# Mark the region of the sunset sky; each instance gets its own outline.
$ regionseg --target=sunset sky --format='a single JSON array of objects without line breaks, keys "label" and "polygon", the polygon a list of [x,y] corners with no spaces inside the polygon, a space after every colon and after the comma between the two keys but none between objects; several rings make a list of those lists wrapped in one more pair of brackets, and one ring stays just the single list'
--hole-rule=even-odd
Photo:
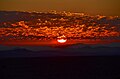
[{"label": "sunset sky", "polygon": [[19,11],[17,10],[24,11],[43,11],[56,10],[61,11],[66,10],[64,11],[79,12],[86,12],[90,14],[94,14],[109,15],[116,15],[120,16],[120,4],[119,6],[120,0],[0,0],[0,10],[15,10]]}]

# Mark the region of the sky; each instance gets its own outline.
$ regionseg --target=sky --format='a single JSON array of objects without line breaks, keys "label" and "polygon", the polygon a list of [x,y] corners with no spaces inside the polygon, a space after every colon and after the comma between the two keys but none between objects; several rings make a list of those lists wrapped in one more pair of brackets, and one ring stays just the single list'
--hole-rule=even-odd
[{"label": "sky", "polygon": [[54,10],[61,11],[65,10],[63,11],[78,12],[84,12],[90,14],[97,15],[95,14],[105,15],[109,15],[120,16],[120,4],[119,6],[120,0],[0,0],[0,10],[10,10],[14,11],[12,10],[19,11],[47,11]]}]

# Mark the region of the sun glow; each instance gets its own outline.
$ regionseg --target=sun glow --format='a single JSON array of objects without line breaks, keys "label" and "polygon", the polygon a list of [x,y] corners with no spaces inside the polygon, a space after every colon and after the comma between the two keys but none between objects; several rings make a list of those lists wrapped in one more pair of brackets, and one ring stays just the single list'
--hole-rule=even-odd
[{"label": "sun glow", "polygon": [[59,36],[57,40],[59,43],[64,43],[68,40],[67,39],[63,34],[63,36]]},{"label": "sun glow", "polygon": [[68,40],[66,39],[58,39],[57,41],[60,43],[64,43]]}]

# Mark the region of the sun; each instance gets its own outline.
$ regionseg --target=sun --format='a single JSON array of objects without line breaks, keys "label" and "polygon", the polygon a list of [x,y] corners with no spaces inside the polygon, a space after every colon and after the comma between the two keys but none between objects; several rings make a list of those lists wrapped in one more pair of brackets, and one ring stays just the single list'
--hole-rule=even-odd
[{"label": "sun", "polygon": [[63,36],[59,36],[57,39],[58,42],[60,43],[64,43],[68,40],[67,39],[63,34]]},{"label": "sun", "polygon": [[58,39],[57,41],[60,43],[64,43],[68,40],[66,39]]}]

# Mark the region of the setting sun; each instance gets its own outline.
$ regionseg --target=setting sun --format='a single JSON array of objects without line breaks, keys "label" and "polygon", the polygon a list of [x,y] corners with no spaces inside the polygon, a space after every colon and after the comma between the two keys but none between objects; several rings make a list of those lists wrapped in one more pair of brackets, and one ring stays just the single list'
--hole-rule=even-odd
[{"label": "setting sun", "polygon": [[63,34],[63,36],[59,36],[57,40],[59,43],[64,43],[68,40],[67,39]]},{"label": "setting sun", "polygon": [[58,39],[57,41],[60,43],[64,43],[68,40],[66,39]]}]

